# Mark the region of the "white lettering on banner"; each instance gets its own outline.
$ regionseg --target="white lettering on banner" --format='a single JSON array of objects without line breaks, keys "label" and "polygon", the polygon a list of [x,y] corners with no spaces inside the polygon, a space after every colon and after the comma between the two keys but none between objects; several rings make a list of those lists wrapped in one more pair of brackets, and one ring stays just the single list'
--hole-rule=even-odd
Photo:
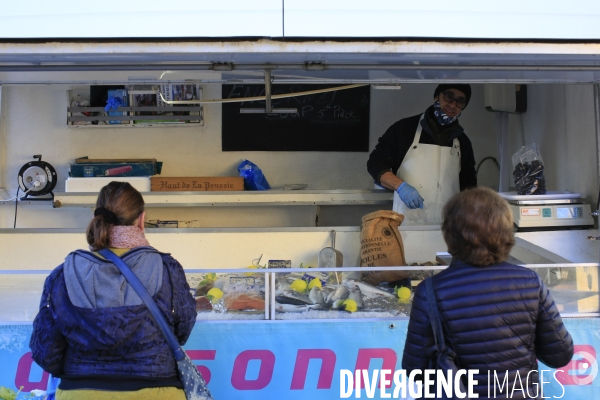
[{"label": "white lettering on banner", "polygon": [[347,370],[340,370],[340,398],[349,398],[351,395],[353,390],[352,389],[354,385],[353,380],[353,375],[351,371]]},{"label": "white lettering on banner", "polygon": [[[456,374],[454,379],[454,383],[455,397],[461,398],[465,398],[467,393],[463,393],[460,389],[460,384],[461,376],[466,374],[466,370],[460,369],[456,372]],[[473,383],[471,380],[468,385],[469,387],[473,387]],[[475,370],[474,369],[475,373],[479,373],[479,370]],[[477,395],[475,395],[475,399],[476,398],[480,397]],[[448,371],[449,373],[452,371]],[[471,377],[472,379],[472,374]]]},{"label": "white lettering on banner", "polygon": [[375,370],[373,374],[373,378],[371,382],[369,382],[368,375],[369,370],[362,370],[364,382],[365,382],[365,389],[367,397],[368,398],[373,398],[375,393],[377,378],[379,370]]},{"label": "white lettering on banner", "polygon": [[522,397],[525,397],[525,393],[522,382],[521,380],[519,371],[517,370],[514,381],[511,393],[510,398],[513,398],[515,390],[520,391]]},{"label": "white lettering on banner", "polygon": [[430,391],[435,382],[435,380],[431,378],[431,374],[436,374],[436,370],[429,369],[424,371],[424,397],[427,398],[432,398],[434,397]]},{"label": "white lettering on banner", "polygon": [[[378,375],[380,386],[380,398],[406,398],[407,387],[410,396],[416,399],[423,398],[435,398],[436,394],[433,387],[437,382],[437,397],[441,396],[440,384],[444,385],[444,391],[448,397],[466,398],[468,393],[469,398],[476,398],[480,396],[474,393],[474,386],[479,382],[474,379],[474,375],[479,373],[479,370],[458,370],[453,380],[452,371],[448,371],[448,378],[443,377],[439,370],[428,369],[423,371],[413,369],[406,380],[406,370],[396,370],[393,375],[393,380],[387,379],[392,370],[375,370],[371,372],[367,370],[357,370],[353,372],[342,368],[340,372],[340,398],[350,398],[354,392],[356,398],[360,398],[362,393],[359,383],[361,378],[364,382],[366,398],[374,399]],[[468,389],[466,394],[459,389],[461,379],[463,375],[467,375]],[[392,394],[386,392],[386,388],[393,382],[395,387]]]},{"label": "white lettering on banner", "polygon": [[387,393],[386,389],[391,382],[391,380],[387,379],[387,376],[391,374],[392,370],[381,370],[380,389],[380,398],[390,398],[391,394]]},{"label": "white lettering on banner", "polygon": [[474,386],[478,384],[479,381],[474,379],[474,375],[479,372],[478,370],[474,370],[470,369],[472,370],[468,370],[468,383],[469,381],[468,390],[468,398],[471,398],[476,397],[475,393],[473,392]]},{"label": "white lettering on banner", "polygon": [[[494,376],[493,385],[494,391],[493,395],[495,399],[496,395],[496,391],[497,387],[498,389],[501,394],[504,390],[504,385],[506,385],[506,391],[508,388],[508,374],[503,375],[505,377],[501,385],[498,379],[497,371],[494,371]],[[490,371],[488,371],[488,397],[492,397],[490,395]]]},{"label": "white lettering on banner", "polygon": [[544,395],[544,384],[547,383],[551,383],[548,381],[544,381],[544,372],[550,372],[542,370],[541,372],[540,370],[540,379],[541,391],[540,396],[541,398],[545,398]]},{"label": "white lettering on banner", "polygon": [[[554,375],[553,373],[554,378],[559,384],[562,390],[562,392],[561,396],[552,396],[555,398],[563,398],[563,397],[565,393],[565,389],[563,385],[561,383],[557,378],[556,374],[560,371],[562,372],[562,370],[556,370],[555,369]],[[536,389],[536,396],[537,394],[537,387]]]},{"label": "white lettering on banner", "polygon": [[452,371],[449,371],[447,375],[443,374],[437,374],[436,380],[437,386],[437,391],[436,393],[437,397],[442,397],[442,390],[445,392],[446,396],[451,396],[452,390]]},{"label": "white lettering on banner", "polygon": [[538,396],[539,389],[539,385],[537,382],[533,381],[532,382],[529,375],[536,371],[529,371],[529,373],[527,375],[527,382],[530,382],[531,384],[535,389],[535,393],[530,393],[529,390],[529,386],[526,386],[526,393],[529,398],[537,398]]},{"label": "white lettering on banner", "polygon": [[[420,380],[418,381],[419,385],[408,384],[409,390],[409,395],[414,398],[420,398],[422,395],[422,383]],[[412,370],[410,374],[409,373],[409,378],[408,382],[416,382],[415,378],[417,375],[421,375],[421,371],[419,370]],[[417,390],[416,392],[415,390],[415,386]]]},{"label": "white lettering on banner", "polygon": [[[512,389],[508,398],[514,398],[517,391],[517,397],[534,398],[543,398],[550,398],[544,395],[544,384],[549,384],[551,381],[545,381],[545,374],[552,372],[551,370],[530,370],[527,375],[524,382],[518,370],[512,383]],[[501,371],[499,375],[498,371],[493,371],[493,379],[491,382],[492,375],[488,370],[488,398],[496,398],[504,392],[508,391],[509,385],[508,376],[510,371]],[[552,374],[555,380],[561,388],[562,392],[561,396],[553,396],[553,398],[561,398],[565,395],[564,387],[556,374],[563,370],[557,370]],[[534,372],[539,374],[539,383],[531,376]],[[499,376],[504,374],[504,379],[500,383]],[[534,393],[530,393],[530,386],[533,387]],[[468,393],[470,397],[471,392]]]},{"label": "white lettering on banner", "polygon": [[[407,380],[406,370],[395,370],[392,381],[388,378],[391,374],[392,370],[357,370],[353,372],[342,368],[340,372],[340,398],[349,398],[354,394],[356,398],[361,398],[362,393],[361,386],[357,383],[363,378],[366,398],[373,399],[375,395],[376,386],[379,376],[380,392],[380,398],[406,398],[408,387],[408,395],[415,399],[428,398],[453,397],[463,399],[472,399],[479,398],[478,394],[474,392],[474,387],[480,382],[474,378],[480,371],[472,369],[468,370],[459,369],[453,377],[452,370],[443,375],[440,370],[427,369],[423,370],[411,370]],[[538,398],[538,387],[540,396],[543,397],[543,385],[551,382],[544,380],[551,370],[529,371],[526,377],[521,377],[518,370],[514,379],[510,383],[508,379],[509,371],[493,371],[493,375],[488,370],[488,398],[498,398],[508,394],[508,398]],[[460,389],[461,380],[466,375],[466,393]],[[555,375],[554,379],[562,387],[562,396],[553,396],[553,398],[563,398],[565,389]],[[540,383],[532,381],[532,373],[539,373]],[[386,388],[390,387],[393,382],[393,393],[386,392]],[[529,387],[533,387],[534,393],[530,393]],[[512,385],[511,392],[507,392]],[[503,374],[504,378],[499,380]]]},{"label": "white lettering on banner", "polygon": [[393,398],[399,398],[399,393],[401,389],[401,394],[402,398],[406,398],[406,374],[405,370],[397,370],[394,374],[393,383],[394,381],[395,388],[393,392]]}]

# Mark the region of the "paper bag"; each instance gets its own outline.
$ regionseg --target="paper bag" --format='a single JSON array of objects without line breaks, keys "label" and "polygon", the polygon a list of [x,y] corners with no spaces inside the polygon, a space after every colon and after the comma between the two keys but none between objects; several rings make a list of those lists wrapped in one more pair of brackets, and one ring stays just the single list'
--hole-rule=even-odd
[{"label": "paper bag", "polygon": [[[398,213],[390,210],[380,210],[366,215],[362,218],[361,237],[361,267],[406,266],[404,247],[402,239],[398,229],[404,219],[404,215]],[[376,285],[382,282],[391,282],[407,278],[408,276],[408,271],[369,271],[362,273],[362,280],[372,285]]]}]

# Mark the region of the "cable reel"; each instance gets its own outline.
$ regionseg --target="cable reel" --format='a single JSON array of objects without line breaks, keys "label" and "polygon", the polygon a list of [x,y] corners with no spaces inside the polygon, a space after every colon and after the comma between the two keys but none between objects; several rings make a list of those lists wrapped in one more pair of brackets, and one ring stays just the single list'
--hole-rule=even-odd
[{"label": "cable reel", "polygon": [[53,199],[55,195],[51,192],[56,187],[57,175],[56,171],[52,166],[52,165],[44,161],[41,161],[42,155],[34,155],[33,158],[37,158],[37,161],[31,161],[22,166],[18,174],[18,183],[20,188],[25,194],[24,199],[28,196],[36,197],[51,194],[51,198],[37,199],[29,199],[32,200],[40,200]]}]

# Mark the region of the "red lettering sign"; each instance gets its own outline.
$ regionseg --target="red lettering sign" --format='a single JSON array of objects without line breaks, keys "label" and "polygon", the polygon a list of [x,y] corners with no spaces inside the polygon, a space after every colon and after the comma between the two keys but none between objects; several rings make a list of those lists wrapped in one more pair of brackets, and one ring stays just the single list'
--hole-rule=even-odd
[{"label": "red lettering sign", "polygon": [[295,365],[290,390],[303,390],[304,388],[310,359],[319,359],[322,361],[317,385],[317,389],[330,389],[332,382],[336,360],[336,355],[331,349],[302,349],[297,351],[297,356]]},{"label": "red lettering sign", "polygon": [[[387,348],[374,348],[372,349],[359,349],[355,370],[368,370],[371,359],[382,359],[383,361],[381,369],[395,371],[397,360],[397,355],[394,350]],[[364,388],[364,380],[361,373],[360,388]],[[386,389],[391,387],[391,382],[386,385]],[[381,383],[377,386],[380,387]]]},{"label": "red lettering sign", "polygon": [[29,392],[36,389],[46,390],[48,383],[49,373],[44,370],[40,381],[32,382],[30,380],[31,368],[34,362],[32,358],[32,352],[27,352],[20,358],[18,363],[17,370],[15,378],[15,384],[16,388],[22,388],[22,392]]},{"label": "red lettering sign", "polygon": [[595,348],[589,345],[574,345],[574,356],[570,363],[563,367],[557,369],[555,377],[563,385],[591,385],[598,372],[598,366]]},{"label": "red lettering sign", "polygon": [[[275,356],[270,350],[247,350],[239,354],[236,358],[234,365],[231,379],[231,383],[234,388],[238,390],[260,390],[266,387],[270,382],[273,375],[275,360]],[[249,360],[260,360],[261,362],[258,378],[255,380],[247,380],[246,376]]]},{"label": "red lettering sign", "polygon": [[[189,356],[191,360],[214,360],[216,355],[216,350],[186,350],[187,355]],[[201,374],[207,384],[210,382],[211,376],[210,370],[204,366],[195,366]]]}]

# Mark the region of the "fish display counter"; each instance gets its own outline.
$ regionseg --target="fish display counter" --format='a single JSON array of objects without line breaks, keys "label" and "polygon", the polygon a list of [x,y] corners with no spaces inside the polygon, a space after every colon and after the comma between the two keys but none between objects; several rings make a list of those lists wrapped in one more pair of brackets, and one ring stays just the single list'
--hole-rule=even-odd
[{"label": "fish display counter", "polygon": [[[341,268],[296,268],[282,269],[244,270],[198,271],[186,274],[197,304],[198,320],[268,320],[273,321],[311,319],[405,319],[409,318],[414,291],[424,279],[446,269],[446,265],[424,266]],[[598,287],[598,264],[540,264],[527,266],[537,272],[549,288],[561,312],[566,316],[600,316],[600,301]],[[382,282],[378,286],[362,281],[361,275],[366,272],[385,271],[405,271],[409,277],[396,282]]]},{"label": "fish display counter", "polygon": [[[446,265],[431,266],[306,268],[199,270],[185,270],[191,293],[196,300],[197,321],[204,321],[258,320],[270,321],[306,319],[367,319],[378,318],[409,319],[414,290],[424,279],[446,269]],[[549,288],[561,313],[567,317],[600,317],[599,274],[599,264],[589,263],[567,264],[535,264],[526,266],[538,273]],[[40,270],[11,271],[0,271],[2,278],[0,285],[0,323],[31,323],[37,314],[44,281],[50,271]],[[383,282],[375,286],[360,279],[365,271],[407,271],[408,278],[393,283]]]},{"label": "fish display counter", "polygon": [[[335,268],[281,268],[186,270],[186,277],[196,301],[197,321],[192,333],[184,348],[204,376],[215,398],[253,399],[258,398],[325,399],[338,398],[344,385],[342,371],[360,369],[372,371],[380,369],[399,370],[415,287],[425,279],[445,269],[447,265],[417,266],[366,268],[345,267]],[[575,358],[561,373],[539,364],[559,377],[545,388],[544,395],[573,399],[589,396],[600,388],[600,383],[594,379],[597,373],[596,349],[600,347],[600,304],[598,280],[600,263],[566,263],[562,264],[531,264],[526,266],[536,271],[548,286],[575,342]],[[50,376],[32,361],[28,346],[45,279],[50,270],[11,271],[1,271],[0,298],[0,386],[29,392],[35,389],[45,389]],[[392,283],[369,284],[360,278],[365,271],[402,270],[407,272],[408,278]],[[376,390],[374,398],[386,398]]]}]

